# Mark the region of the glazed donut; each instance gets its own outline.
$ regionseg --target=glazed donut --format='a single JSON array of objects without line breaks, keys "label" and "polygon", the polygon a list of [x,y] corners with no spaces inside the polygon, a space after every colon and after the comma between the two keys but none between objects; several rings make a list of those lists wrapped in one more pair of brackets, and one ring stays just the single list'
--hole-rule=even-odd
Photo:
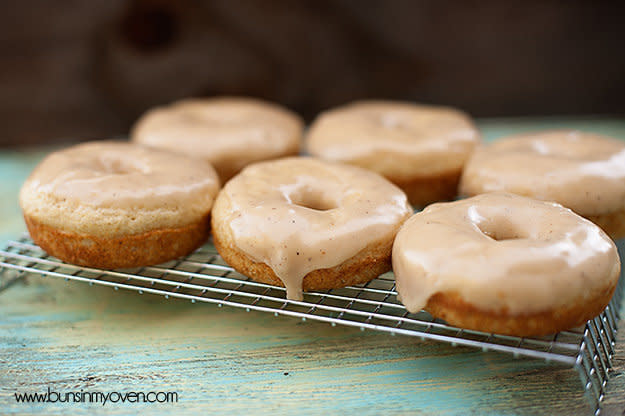
[{"label": "glazed donut", "polygon": [[209,229],[209,213],[219,186],[218,178],[213,168],[202,160],[145,148],[124,142],[89,142],[50,154],[38,165],[24,184],[20,192],[20,203],[28,230],[34,242],[51,255],[70,263],[105,269],[135,267],[160,263],[187,254],[207,240]]},{"label": "glazed donut", "polygon": [[401,102],[381,101],[362,101],[322,113],[313,123],[307,136],[307,149],[311,155],[328,160],[352,164],[380,173],[405,191],[412,205],[424,206],[432,202],[452,199],[456,196],[458,183],[464,164],[480,139],[479,133],[467,115],[453,108],[419,105]]},{"label": "glazed donut", "polygon": [[214,244],[222,258],[235,269],[259,282],[286,287],[287,298],[302,300],[302,290],[324,290],[366,282],[389,270],[392,242],[399,227],[412,211],[403,192],[378,174],[355,167],[301,157],[252,164],[227,183],[218,196],[213,209],[212,222]]},{"label": "glazed donut", "polygon": [[597,224],[615,239],[625,236],[625,142],[600,135],[566,130],[516,135],[501,139],[476,150],[465,167],[459,190],[463,195],[470,196],[488,192],[505,191],[542,200],[558,202]]},{"label": "glazed donut", "polygon": [[299,116],[275,104],[251,98],[218,97],[207,99],[189,99],[177,102],[165,107],[160,107],[150,110],[137,121],[131,132],[132,140],[141,144],[202,158],[214,166],[223,184],[249,163],[292,155],[299,153],[303,129],[303,123]]},{"label": "glazed donut", "polygon": [[487,332],[520,336],[545,335],[578,326],[597,315],[606,307],[615,289],[620,273],[620,260],[614,243],[598,226],[556,203],[539,201],[508,193],[492,193],[454,202],[433,204],[410,218],[400,229],[393,247],[393,266],[399,299],[413,313],[423,309],[455,326]]}]

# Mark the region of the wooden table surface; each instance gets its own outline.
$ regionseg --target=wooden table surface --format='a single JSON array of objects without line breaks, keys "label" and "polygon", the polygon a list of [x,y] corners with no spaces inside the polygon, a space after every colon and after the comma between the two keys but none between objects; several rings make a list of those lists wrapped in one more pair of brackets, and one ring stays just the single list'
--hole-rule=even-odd
[{"label": "wooden table surface", "polygon": [[[32,276],[0,293],[0,414],[135,414],[139,412],[166,414],[337,414],[377,415],[382,414],[516,414],[521,415],[590,414],[591,410],[583,396],[578,374],[568,366],[530,359],[396,336],[251,312],[125,292],[55,279]],[[21,183],[43,152],[0,152],[0,244],[24,231],[16,198]],[[150,392],[177,392],[178,403],[17,403],[14,393],[43,393],[49,390],[59,392]],[[516,120],[489,120],[479,123],[487,139],[518,131],[569,126],[625,138],[625,120],[603,119],[545,120]],[[608,389],[604,414],[622,414],[625,409],[625,326],[621,322],[614,371]]]}]

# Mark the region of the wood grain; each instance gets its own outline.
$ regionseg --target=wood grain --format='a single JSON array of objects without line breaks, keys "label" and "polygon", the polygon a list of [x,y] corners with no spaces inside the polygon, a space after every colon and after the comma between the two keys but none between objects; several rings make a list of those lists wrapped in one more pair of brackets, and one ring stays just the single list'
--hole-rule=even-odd
[{"label": "wood grain", "polygon": [[[205,411],[218,414],[241,414],[253,408],[256,414],[295,413],[331,414],[339,410],[343,413],[388,414],[422,413],[427,414],[505,413],[513,410],[517,414],[539,414],[584,413],[589,410],[582,396],[577,374],[569,368],[529,359],[514,359],[508,355],[480,351],[349,329],[256,313],[171,300],[56,280],[33,277],[0,295],[0,366],[0,406],[7,412],[29,412],[70,411],[79,414],[91,414],[93,410],[115,414],[146,410],[160,414],[170,413],[183,414]],[[45,391],[49,385],[55,391],[93,390],[104,391],[178,391],[178,404],[161,405],[139,404],[131,405],[27,405],[15,403],[11,396],[14,392]]]}]

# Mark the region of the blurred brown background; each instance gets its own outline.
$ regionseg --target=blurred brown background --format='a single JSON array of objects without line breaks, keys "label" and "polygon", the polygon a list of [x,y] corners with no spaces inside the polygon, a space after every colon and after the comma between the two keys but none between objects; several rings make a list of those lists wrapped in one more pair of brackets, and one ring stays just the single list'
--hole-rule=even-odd
[{"label": "blurred brown background", "polygon": [[253,95],[281,102],[311,119],[318,111],[358,98],[374,97],[404,99],[454,105],[480,116],[588,114],[625,114],[625,2],[559,1],[380,1],[340,0],[330,1],[196,0],[20,1],[4,1],[0,21],[0,145],[22,145],[122,135],[146,108],[182,97],[227,94]]}]

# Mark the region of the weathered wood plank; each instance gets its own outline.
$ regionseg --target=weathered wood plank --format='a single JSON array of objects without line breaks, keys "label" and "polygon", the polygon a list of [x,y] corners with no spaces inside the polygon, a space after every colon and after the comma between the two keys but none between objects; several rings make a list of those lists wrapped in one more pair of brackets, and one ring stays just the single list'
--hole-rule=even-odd
[{"label": "weathered wood plank", "polygon": [[177,301],[34,276],[0,296],[0,361],[6,370],[0,373],[0,390],[4,409],[11,412],[32,412],[69,409],[79,413],[91,413],[98,405],[26,405],[16,403],[11,396],[14,392],[43,391],[49,386],[55,391],[95,390],[177,391],[181,399],[176,405],[107,405],[104,411],[122,414],[142,408],[159,413],[190,413],[202,409],[222,414],[255,409],[258,414],[285,413],[324,413],[340,412],[371,414],[423,413],[428,414],[505,413],[527,414],[584,413],[588,411],[577,374],[570,368],[529,359],[515,359],[507,355],[418,341],[412,338],[373,333],[257,313]]}]

